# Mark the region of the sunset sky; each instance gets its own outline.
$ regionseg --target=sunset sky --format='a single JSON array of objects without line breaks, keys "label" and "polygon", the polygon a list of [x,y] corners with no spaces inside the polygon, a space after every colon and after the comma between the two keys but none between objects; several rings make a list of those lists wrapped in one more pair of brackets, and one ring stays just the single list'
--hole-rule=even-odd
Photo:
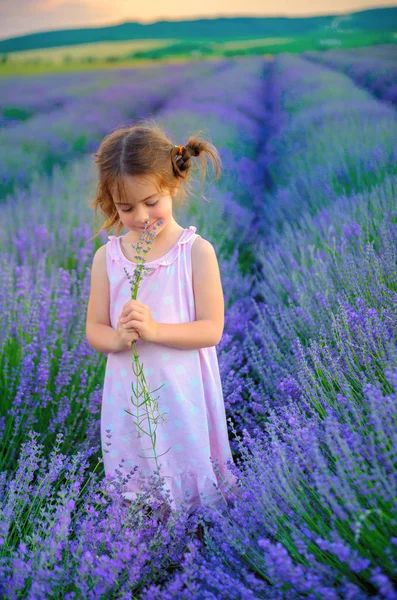
[{"label": "sunset sky", "polygon": [[117,24],[128,20],[146,23],[162,20],[178,20],[222,16],[302,16],[336,14],[354,12],[371,8],[396,6],[396,0],[385,0],[381,3],[374,0],[316,0],[280,0],[276,2],[268,0],[246,0],[242,1],[218,0],[202,0],[196,3],[190,2],[183,6],[181,0],[149,0],[145,2],[140,0],[0,0],[0,39],[41,31]]}]

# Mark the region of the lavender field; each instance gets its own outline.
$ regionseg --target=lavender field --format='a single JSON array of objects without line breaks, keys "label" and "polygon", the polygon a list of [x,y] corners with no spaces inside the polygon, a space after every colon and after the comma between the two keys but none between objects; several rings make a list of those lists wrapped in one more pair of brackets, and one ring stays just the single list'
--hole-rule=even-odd
[{"label": "lavender field", "polygon": [[388,44],[371,47],[355,48],[347,50],[335,50],[324,53],[312,52],[306,52],[302,53],[304,57],[311,59],[320,63],[337,69],[351,77],[355,83],[361,87],[368,90],[378,98],[383,101],[389,102],[395,106],[397,105],[397,44]]},{"label": "lavender field", "polygon": [[[332,600],[397,599],[397,121],[395,109],[396,71],[391,69],[389,49],[371,48],[336,59],[336,51],[304,55],[279,54],[270,61],[258,56],[144,68],[1,80],[0,185],[1,348],[0,597],[12,600],[71,599],[225,600],[286,599]],[[144,117],[154,118],[178,145],[199,127],[205,129],[223,158],[222,179],[205,187],[206,202],[198,194],[174,214],[183,227],[191,225],[216,248],[225,298],[225,330],[217,351],[234,462],[229,468],[238,477],[238,492],[223,510],[204,505],[191,516],[181,508],[163,524],[155,503],[149,518],[142,507],[151,494],[160,499],[161,483],[121,465],[117,481],[104,478],[100,439],[100,415],[106,358],[87,345],[85,330],[91,263],[96,249],[107,241],[106,233],[90,241],[96,229],[89,204],[95,193],[95,171],[92,155],[105,133]],[[142,478],[142,500],[130,508],[121,502],[122,485],[131,477]],[[204,526],[203,542],[194,535],[198,522]]]}]

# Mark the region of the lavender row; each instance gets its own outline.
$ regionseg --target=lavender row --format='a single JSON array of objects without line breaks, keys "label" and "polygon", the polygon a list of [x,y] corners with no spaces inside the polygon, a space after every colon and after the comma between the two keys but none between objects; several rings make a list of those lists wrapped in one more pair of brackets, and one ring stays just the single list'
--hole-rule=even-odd
[{"label": "lavender row", "polygon": [[[345,223],[346,215],[332,210],[347,198],[375,197],[379,203],[388,193],[396,168],[396,154],[392,141],[397,133],[397,120],[394,112],[356,88],[347,78],[297,58],[280,56],[276,62],[273,92],[278,99],[279,130],[268,143],[265,152],[273,188],[263,205],[263,217],[258,227],[262,241],[259,245],[258,259],[261,266],[261,275],[257,282],[255,295],[259,303],[257,326],[251,325],[245,347],[256,376],[260,378],[260,388],[269,405],[282,404],[288,395],[285,380],[296,376],[300,363],[294,356],[299,356],[298,341],[306,347],[311,339],[331,333],[331,311],[338,307],[339,295],[345,299],[348,285],[338,266],[339,252],[335,249],[334,228]],[[318,231],[316,214],[326,214],[330,209],[334,218]],[[357,226],[345,226],[346,236],[354,239],[360,231]],[[360,113],[351,112],[351,105],[360,106]],[[334,258],[335,264],[324,263],[324,257]],[[358,255],[365,244],[363,240],[356,251]],[[374,140],[378,162],[374,163]],[[257,419],[254,413],[252,427]],[[367,226],[363,233],[369,235]],[[351,264],[350,258],[343,265]],[[310,229],[310,241],[306,238]]]},{"label": "lavender row", "polygon": [[209,551],[204,554],[193,550],[184,557],[183,569],[162,585],[148,585],[143,591],[144,597],[153,600],[188,598],[188,587],[193,597],[292,600],[299,598],[323,598],[334,600],[396,599],[395,577],[397,563],[396,508],[396,455],[391,449],[396,447],[395,423],[397,416],[397,365],[395,355],[385,371],[388,390],[383,392],[379,385],[368,384],[363,391],[364,403],[358,404],[350,392],[340,393],[338,399],[345,412],[344,420],[329,405],[319,420],[308,402],[293,402],[270,414],[265,424],[252,435],[246,430],[240,444],[245,460],[235,471],[241,482],[240,497],[226,514],[214,515],[212,510],[205,510],[205,522],[212,523],[209,532]]},{"label": "lavender row", "polygon": [[[128,516],[118,497],[92,474],[88,476],[89,464],[99,452],[98,417],[103,377],[103,364],[85,342],[83,307],[88,299],[89,264],[93,251],[92,244],[83,244],[89,235],[91,215],[85,206],[68,213],[78,191],[84,198],[90,185],[87,163],[74,164],[67,173],[58,172],[51,186],[35,184],[35,191],[11,199],[3,209],[3,215],[13,231],[10,238],[3,238],[2,247],[4,277],[3,312],[6,316],[2,358],[10,392],[7,407],[14,421],[3,419],[3,438],[8,440],[7,468],[9,481],[0,480],[3,503],[2,533],[6,550],[1,561],[3,593],[12,595],[24,590],[31,594],[61,590],[65,597],[96,598],[111,593],[121,597],[142,591],[143,586],[167,576],[167,566],[182,563],[195,517],[189,519],[182,513],[166,527],[139,521],[139,506]],[[220,355],[221,368],[225,376],[240,358],[238,339],[242,332],[241,316],[249,317],[248,299],[252,283],[250,278],[239,275],[238,258],[247,242],[251,212],[240,203],[246,182],[236,176],[234,181],[212,191],[211,203],[192,202],[190,211],[179,220],[187,226],[191,217],[202,234],[213,242],[219,255],[227,309],[225,334]],[[175,109],[167,112],[167,122],[175,140],[186,133],[183,122],[201,126],[211,123],[214,143],[220,147],[226,169],[239,168],[240,154],[244,149],[254,159],[257,129],[243,113],[247,106],[242,93],[257,94],[258,106],[250,99],[251,108],[259,119],[263,68],[263,63],[257,60],[248,78],[249,62],[239,74],[242,82],[241,93],[232,95],[228,86],[235,87],[235,78],[223,76],[224,94],[236,99],[236,107],[228,106],[228,122],[223,119],[222,93],[203,115],[196,115],[197,94],[205,95],[205,80],[192,91],[193,101],[186,89]],[[13,525],[19,513],[46,506],[47,521],[30,522],[23,541]],[[64,233],[60,244],[51,231],[57,228],[64,218]],[[28,196],[34,206],[22,219],[20,211]],[[32,428],[40,432],[40,441],[46,441],[42,449],[28,431]],[[52,455],[48,456],[55,434],[62,430]],[[15,253],[10,254],[9,240],[20,240]],[[75,255],[64,254],[71,242]],[[51,211],[43,210],[51,197]],[[208,81],[209,89],[215,89],[215,81]],[[30,218],[32,228],[22,227]],[[19,463],[16,447],[22,447]],[[12,479],[13,464],[18,471]]]},{"label": "lavender row", "polygon": [[264,203],[263,209],[265,213],[258,226],[258,235],[270,242],[274,239],[273,235],[287,229],[301,219],[302,214],[313,215],[322,207],[330,205],[339,197],[369,190],[387,177],[396,173],[397,151],[394,141],[397,130],[397,117],[393,108],[376,100],[360,89],[346,76],[295,56],[282,55],[275,62],[272,101],[276,107],[277,130],[266,145],[263,154],[268,177],[271,182],[270,192]]},{"label": "lavender row", "polygon": [[397,44],[391,44],[389,45],[339,50],[329,50],[325,52],[305,52],[301,55],[311,60],[342,72],[350,77],[356,84],[372,93],[375,97],[392,105],[397,106],[397,67],[396,62],[397,48]]},{"label": "lavender row", "polygon": [[[352,177],[345,193],[325,195],[321,187],[314,188],[312,199],[293,183],[304,178],[298,167],[315,170],[325,163],[330,178],[319,178],[331,190],[338,154],[332,152],[334,131],[341,133],[339,155],[350,162],[349,132],[356,135],[358,123],[362,128],[361,142],[364,156],[377,128],[375,102],[366,96],[369,107],[344,76],[330,77],[328,70],[300,68],[305,64],[299,58],[279,56],[276,61],[272,104],[277,124],[260,163],[269,167],[267,192],[260,215],[260,231],[267,231],[260,254],[262,268],[255,291],[257,315],[246,323],[244,345],[250,367],[242,387],[250,380],[251,399],[239,407],[247,425],[242,438],[237,437],[243,461],[234,471],[241,481],[240,497],[227,514],[216,517],[210,509],[205,515],[213,525],[209,531],[209,551],[204,556],[194,550],[186,556],[182,570],[163,585],[147,585],[143,594],[151,600],[188,598],[187,586],[198,597],[287,599],[316,598],[359,600],[373,598],[396,600],[397,544],[397,436],[394,428],[397,417],[396,288],[396,214],[397,178],[382,151],[389,138],[383,135],[387,125],[395,136],[395,113],[382,113],[384,120],[378,140],[383,167],[366,179],[363,168],[361,180]],[[282,220],[279,209],[280,189],[287,195],[291,218]],[[359,102],[364,109],[359,120],[351,119],[350,105]],[[297,140],[302,144],[298,163],[295,146]],[[322,100],[321,119],[315,106]],[[288,164],[288,176],[282,176]]]},{"label": "lavender row", "polygon": [[131,78],[119,83],[82,96],[76,96],[75,100],[67,102],[59,108],[45,114],[39,114],[25,122],[0,132],[0,198],[31,181],[33,177],[40,179],[42,173],[51,173],[54,164],[65,165],[72,160],[95,149],[104,135],[114,128],[124,126],[129,119],[135,119],[147,116],[160,110],[170,98],[193,79],[203,77],[226,67],[231,64],[228,60],[215,63],[197,63],[187,66],[170,65],[159,69],[155,72],[151,69],[141,69],[137,75],[132,71]]},{"label": "lavender row", "polygon": [[[22,348],[27,339],[19,337],[23,332],[31,331],[32,337],[38,323],[28,326],[37,309],[43,290],[47,292],[45,313],[49,320],[43,331],[45,338],[38,340],[41,347],[52,348],[50,341],[45,336],[54,330],[55,323],[50,320],[59,312],[60,307],[50,306],[57,297],[63,297],[63,292],[57,288],[60,284],[57,273],[61,273],[66,285],[66,295],[77,302],[88,302],[89,272],[96,243],[87,241],[92,233],[92,213],[88,206],[88,199],[94,192],[94,168],[90,169],[92,158],[88,157],[70,166],[66,172],[56,170],[52,178],[46,177],[10,198],[0,207],[1,219],[11,225],[1,232],[0,249],[6,263],[10,264],[10,271],[4,267],[10,278],[5,278],[3,301],[4,313],[8,314],[1,336],[5,348],[13,328],[14,318],[19,314],[20,330],[14,332],[16,345]],[[228,308],[232,306],[236,298],[247,295],[248,287],[235,275],[239,251],[249,234],[250,214],[230,197],[230,191],[217,189],[214,199],[208,203],[193,202],[190,214],[195,214],[195,223],[218,247],[219,253],[228,259],[228,269],[222,269],[225,280],[225,303]],[[64,325],[84,338],[83,323],[73,321],[79,316],[71,301],[71,306],[66,313]],[[224,136],[223,143],[236,144],[236,133],[230,120],[226,128],[219,129],[219,137]],[[177,140],[176,126],[180,121],[179,109],[174,109],[174,114],[168,111],[167,122]],[[252,78],[257,82],[263,68],[262,62],[253,62]],[[75,342],[74,337],[61,328],[58,336],[68,344]],[[248,150],[248,135],[254,136],[255,130],[247,120],[245,146]],[[26,302],[26,310],[15,310],[14,301],[21,296],[21,301]],[[220,106],[217,113],[206,112],[206,119],[219,119]],[[230,224],[225,228],[222,239],[216,235],[224,221]],[[188,93],[184,92],[181,96],[188,112],[189,108]],[[200,119],[191,107],[189,119],[196,118],[196,124],[200,125]],[[188,226],[190,216],[182,213],[178,218]],[[236,236],[235,224],[245,222]],[[229,79],[229,86],[233,85],[235,69]],[[104,244],[107,238],[104,232],[99,241]],[[228,89],[226,78],[223,83],[226,94]],[[255,147],[255,137],[251,137],[251,147]],[[10,381],[9,389],[13,398],[13,387]],[[89,349],[94,358],[98,354]],[[30,288],[29,301],[25,299]],[[212,87],[213,83],[210,79],[207,84]],[[235,151],[241,152],[241,144]],[[49,355],[57,353],[53,348]],[[40,309],[36,316],[42,315]],[[37,376],[32,373],[33,381]],[[201,88],[205,87],[202,79]],[[192,90],[194,96],[198,91]],[[74,358],[72,364],[77,364]]]},{"label": "lavender row", "polygon": [[0,79],[0,127],[4,128],[14,126],[39,114],[46,114],[69,106],[79,102],[81,97],[90,96],[98,92],[111,87],[122,85],[126,76],[143,81],[147,78],[158,77],[161,71],[159,67],[151,69],[129,69],[128,72],[124,69],[101,71],[92,71],[30,76],[16,76],[4,77]]},{"label": "lavender row", "polygon": [[[225,175],[222,186],[217,186],[217,193],[210,201],[230,225],[222,228],[220,219],[208,218],[206,203],[201,198],[194,211],[195,224],[213,241],[216,251],[229,261],[221,270],[224,284],[226,309],[225,332],[218,350],[224,359],[220,361],[226,408],[230,410],[233,404],[239,405],[243,378],[246,370],[242,347],[244,319],[254,310],[251,306],[247,314],[247,302],[251,285],[249,277],[245,282],[239,277],[242,263],[248,260],[254,214],[241,204],[249,174],[255,171],[246,167],[249,161],[253,167],[261,112],[263,82],[266,76],[265,65],[260,59],[242,62],[210,79],[204,80],[180,94],[180,101],[185,108],[183,112],[176,106],[160,113],[158,120],[164,120],[164,126],[172,130],[174,140],[183,140],[185,120],[189,122],[191,130],[204,124],[215,132],[216,142],[223,158]],[[94,191],[92,161],[88,159],[74,164],[64,173],[56,169],[52,178],[43,178],[26,191],[22,189],[0,209],[1,218],[12,225],[3,230],[0,246],[9,258],[11,250],[15,264],[36,266],[41,259],[47,263],[46,273],[50,274],[54,267],[75,271],[78,279],[89,278],[88,271],[95,245],[85,243],[92,233],[88,224],[92,219],[87,200]],[[225,120],[223,97],[231,95]],[[240,82],[240,94],[232,93],[236,77]],[[230,413],[240,426],[240,410]],[[211,105],[203,103],[210,93],[214,96]],[[186,226],[190,224],[187,217],[181,214],[180,219]],[[255,118],[250,118],[246,115],[248,105]],[[236,372],[242,380],[236,386]],[[101,244],[107,240],[104,233],[100,239]],[[87,301],[88,293],[86,289],[83,302]],[[202,114],[198,113],[197,106],[202,108]],[[100,383],[102,372],[96,378]],[[250,195],[254,186],[249,184]],[[8,335],[5,327],[3,335]]]},{"label": "lavender row", "polygon": [[[248,235],[253,214],[248,202],[244,207],[245,183],[244,178],[247,174],[247,163],[254,164],[261,110],[262,77],[265,72],[264,61],[257,59],[245,61],[225,61],[221,64],[217,64],[215,73],[206,76],[174,93],[156,116],[156,120],[172,135],[174,141],[183,142],[187,132],[200,128],[207,134],[213,131],[223,159],[223,176],[216,189],[225,196],[221,204],[243,235]],[[34,264],[43,253],[47,253],[56,264],[65,268],[76,269],[80,275],[92,258],[84,253],[90,250],[82,247],[93,232],[92,228],[88,231],[93,216],[88,204],[95,192],[94,181],[96,175],[92,156],[71,163],[65,170],[56,166],[51,177],[43,175],[37,179],[31,172],[29,189],[21,187],[0,206],[0,217],[11,225],[0,232],[0,249],[12,252],[19,264],[28,263]],[[196,201],[204,206],[211,201],[212,184],[209,180],[204,199],[196,195]],[[236,78],[241,82],[239,95],[234,89]],[[223,106],[226,95],[230,96],[227,109]],[[104,243],[106,239],[104,232],[98,241]],[[218,235],[212,230],[210,238],[215,239]],[[73,248],[71,253],[64,252],[67,247]],[[56,251],[59,247],[63,249],[61,254]],[[80,252],[76,254],[75,248],[81,248]],[[204,213],[199,224],[204,222]]]},{"label": "lavender row", "polygon": [[[393,462],[384,462],[393,433],[395,397],[386,398],[369,388],[364,392],[369,402],[359,405],[348,387],[338,399],[345,407],[346,419],[343,423],[333,407],[324,403],[322,418],[318,418],[317,409],[303,396],[269,416],[255,433],[254,441],[246,431],[241,452],[247,456],[241,471],[243,485],[242,498],[226,518],[212,519],[211,542],[208,553],[199,554],[191,542],[183,558],[183,535],[178,536],[178,545],[173,549],[169,532],[163,528],[138,527],[137,519],[121,514],[112,504],[110,510],[98,489],[90,486],[85,512],[76,510],[76,497],[80,487],[73,475],[73,464],[66,468],[71,475],[66,483],[63,503],[53,517],[51,557],[48,551],[41,553],[44,532],[39,529],[31,533],[37,549],[20,544],[16,557],[26,577],[33,574],[33,591],[63,587],[65,594],[93,597],[112,591],[116,579],[119,596],[130,593],[130,581],[136,582],[134,592],[153,598],[213,597],[281,598],[308,597],[345,598],[393,597],[393,586],[388,575],[395,570],[393,523],[389,515],[396,505],[393,495],[382,494],[387,509],[379,508],[379,490],[385,490],[393,472]],[[377,437],[366,440],[358,426],[368,417],[377,423]],[[182,562],[183,571],[172,576],[163,586],[149,583],[168,576],[164,569],[173,562]],[[77,575],[76,563],[68,563],[68,569],[56,568],[70,549],[81,567]],[[60,521],[72,532],[72,543],[66,541],[55,525]],[[369,459],[378,479],[374,490],[366,469]],[[53,482],[56,478],[55,467],[56,463],[68,464],[67,457],[54,461],[47,478]],[[45,483],[48,471],[44,471],[31,491],[32,497]],[[258,393],[257,404],[247,409],[259,412],[262,398]],[[182,516],[175,524],[180,535],[185,523]],[[325,443],[330,460],[320,462]],[[13,583],[23,586],[25,579],[14,574]],[[395,362],[390,354],[389,368],[395,370]],[[368,498],[368,505],[362,510],[362,497]],[[98,540],[93,531],[100,535],[101,550],[98,554]],[[393,374],[387,372],[388,383],[393,384]],[[104,547],[113,560],[105,561]],[[41,559],[41,576],[37,571],[39,555]],[[149,578],[144,589],[138,582]],[[352,475],[362,472],[363,477],[352,479]],[[139,549],[132,558],[131,547]],[[360,454],[361,447],[367,449],[367,454]],[[378,535],[374,544],[374,526]]]},{"label": "lavender row", "polygon": [[[368,598],[377,593],[380,598],[395,598],[394,579],[397,561],[396,479],[397,439],[391,425],[396,419],[396,316],[395,301],[397,275],[395,263],[396,231],[395,205],[397,178],[393,173],[394,163],[388,167],[384,148],[389,142],[388,135],[380,135],[379,120],[373,119],[375,101],[365,95],[359,122],[343,118],[348,109],[345,77],[330,82],[327,70],[315,80],[299,58],[280,56],[277,61],[279,105],[285,113],[284,126],[270,142],[266,152],[271,159],[274,190],[264,205],[267,232],[274,223],[260,254],[262,269],[256,288],[257,318],[246,327],[245,349],[249,358],[253,402],[246,412],[247,431],[243,442],[250,442],[243,471],[247,502],[236,509],[233,523],[219,519],[218,541],[227,539],[234,562],[252,556],[254,572],[272,584],[264,597],[303,597],[315,593],[328,598]],[[322,189],[318,185],[318,201],[307,204],[306,190],[293,185],[296,178],[303,179],[301,165],[309,165],[312,172],[324,164],[329,173],[328,189],[332,189],[334,162],[332,152],[315,152],[320,146],[333,148],[333,128],[339,133],[340,154],[350,166],[356,146],[349,144],[362,126],[361,143],[364,157],[377,134],[382,166],[370,177],[353,180],[345,194],[334,194],[324,203]],[[281,209],[293,217],[283,224],[279,215],[281,182],[289,200]],[[380,130],[396,134],[396,120],[391,109]],[[297,162],[294,156],[297,139],[302,148]],[[322,98],[321,121],[316,105]],[[286,161],[290,177],[282,177]],[[266,552],[260,560],[258,546]],[[336,114],[341,115],[338,128]]]}]

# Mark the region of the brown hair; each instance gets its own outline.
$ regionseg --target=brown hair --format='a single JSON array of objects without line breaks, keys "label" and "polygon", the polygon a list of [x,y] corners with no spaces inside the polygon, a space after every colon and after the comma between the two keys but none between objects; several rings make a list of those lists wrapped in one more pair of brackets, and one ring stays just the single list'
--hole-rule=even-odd
[{"label": "brown hair", "polygon": [[[209,156],[216,173],[214,181],[218,180],[220,175],[221,159],[218,151],[213,144],[199,137],[201,130],[190,136],[186,144],[181,147],[176,147],[167,137],[161,128],[154,122],[150,120],[143,120],[132,126],[118,129],[112,132],[102,140],[97,153],[93,155],[97,160],[99,178],[95,199],[91,201],[90,206],[96,212],[98,208],[106,218],[105,222],[91,239],[95,237],[101,232],[116,225],[116,235],[122,230],[123,225],[116,210],[111,191],[115,187],[120,198],[125,199],[125,190],[122,177],[126,175],[153,175],[157,184],[159,191],[173,191],[180,181],[179,187],[181,197],[180,206],[184,204],[187,196],[186,189],[191,189],[190,184],[192,165],[191,157],[200,157],[203,172],[203,176],[200,193],[202,193],[203,186],[207,173],[205,154]],[[182,156],[178,151],[182,148]],[[180,185],[183,180],[184,186]]]}]

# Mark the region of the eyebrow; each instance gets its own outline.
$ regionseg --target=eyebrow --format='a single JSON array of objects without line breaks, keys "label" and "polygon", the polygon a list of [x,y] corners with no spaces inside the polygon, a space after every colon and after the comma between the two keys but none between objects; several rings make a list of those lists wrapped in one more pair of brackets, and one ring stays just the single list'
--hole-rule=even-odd
[{"label": "eyebrow", "polygon": [[[130,204],[125,202],[115,202],[116,205],[127,206],[134,206]],[[148,200],[154,196],[155,196],[157,192],[152,194],[146,198],[139,201],[140,202],[144,202]]]}]

